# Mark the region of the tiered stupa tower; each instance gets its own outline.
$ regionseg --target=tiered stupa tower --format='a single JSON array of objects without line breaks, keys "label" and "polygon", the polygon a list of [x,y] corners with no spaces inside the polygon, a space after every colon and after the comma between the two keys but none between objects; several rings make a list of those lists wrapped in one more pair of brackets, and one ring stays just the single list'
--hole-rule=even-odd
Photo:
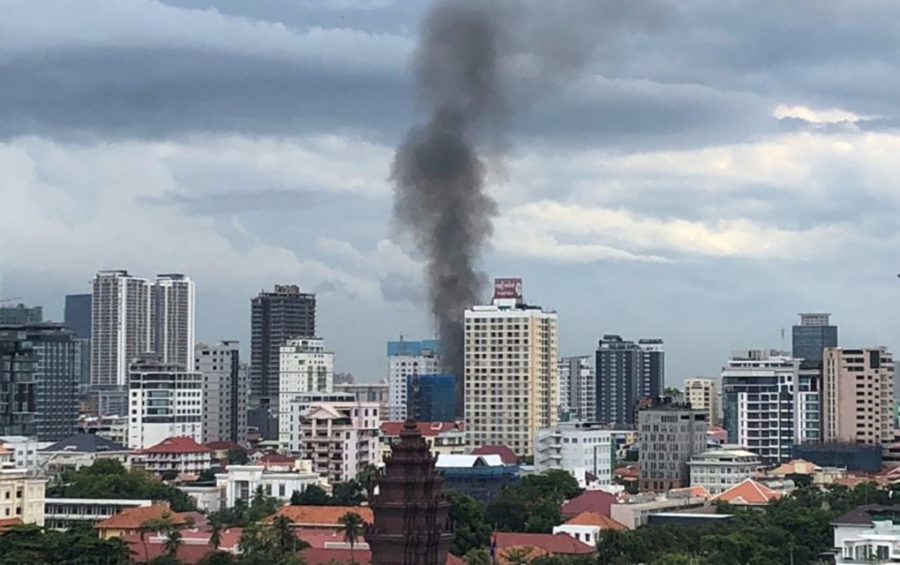
[{"label": "tiered stupa tower", "polygon": [[372,553],[372,565],[445,565],[450,545],[454,537],[449,518],[450,503],[441,496],[443,477],[435,470],[436,456],[432,455],[414,420],[407,420],[400,434],[400,439],[392,446],[390,455],[385,457],[385,466],[378,476],[379,493],[371,504],[374,515],[374,524],[366,529],[365,536]]}]

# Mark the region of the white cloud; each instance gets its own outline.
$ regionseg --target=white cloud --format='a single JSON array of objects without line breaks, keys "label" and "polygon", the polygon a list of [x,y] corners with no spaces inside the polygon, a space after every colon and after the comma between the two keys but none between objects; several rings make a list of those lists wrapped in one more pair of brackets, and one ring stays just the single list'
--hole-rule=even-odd
[{"label": "white cloud", "polygon": [[781,119],[790,118],[803,120],[815,124],[826,124],[855,123],[867,118],[849,111],[836,108],[826,109],[814,109],[801,105],[778,105],[773,112],[773,116],[777,119]]}]

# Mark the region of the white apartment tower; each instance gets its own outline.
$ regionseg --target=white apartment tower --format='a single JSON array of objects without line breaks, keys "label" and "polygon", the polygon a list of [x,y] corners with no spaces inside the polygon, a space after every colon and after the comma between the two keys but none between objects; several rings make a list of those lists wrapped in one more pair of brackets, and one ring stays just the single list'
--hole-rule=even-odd
[{"label": "white apartment tower", "polygon": [[334,371],[334,353],[326,351],[322,338],[302,338],[290,339],[280,348],[279,363],[279,440],[282,446],[286,446],[289,440],[291,423],[290,412],[292,399],[299,395],[312,392],[329,393],[333,391]]},{"label": "white apartment tower", "polygon": [[199,443],[203,442],[203,375],[195,371],[187,371],[176,365],[161,363],[154,354],[146,354],[132,364],[129,374],[129,392],[128,448],[143,449],[157,444],[170,437],[189,437]]},{"label": "white apartment tower", "polygon": [[708,412],[708,421],[710,426],[718,426],[719,403],[718,388],[716,381],[710,378],[691,378],[684,381],[684,392],[685,400],[690,403],[691,407],[696,410],[702,410]]},{"label": "white apartment tower", "polygon": [[91,384],[96,387],[123,387],[127,385],[129,364],[146,352],[156,352],[164,363],[179,365],[183,369],[192,368],[195,334],[195,293],[193,281],[181,274],[160,274],[155,282],[132,276],[125,270],[99,271],[93,280],[91,347]]},{"label": "white apartment tower", "polygon": [[331,482],[343,482],[355,479],[361,469],[367,464],[379,465],[379,403],[349,402],[316,402],[311,405],[302,417],[299,428],[301,433],[302,441],[300,452],[302,459],[312,461],[313,471]]},{"label": "white apartment tower", "polygon": [[123,270],[99,271],[93,280],[91,346],[91,385],[126,387],[130,362],[149,350],[151,335],[150,302],[151,284],[147,279],[133,277]]},{"label": "white apartment tower", "polygon": [[389,363],[389,376],[388,380],[390,420],[395,421],[406,420],[408,407],[407,390],[408,377],[441,373],[440,341],[436,340],[407,341],[402,339],[388,342],[387,351]]},{"label": "white apartment tower", "polygon": [[245,442],[247,427],[247,413],[249,406],[249,383],[245,368],[240,364],[239,341],[223,341],[215,345],[197,344],[195,348],[194,369],[203,375],[203,397],[204,401],[203,422],[203,434],[204,442],[217,441]]},{"label": "white apartment tower", "polygon": [[[578,480],[580,486],[584,488],[590,483],[597,485],[612,485],[612,475],[615,462],[616,443],[612,437],[613,432],[596,423],[570,422],[562,422],[551,428],[539,430],[534,460],[535,468],[538,473],[556,469],[565,470]],[[587,475],[593,475],[596,479],[592,482]]]},{"label": "white apartment tower", "polygon": [[568,414],[569,418],[585,422],[596,422],[596,380],[594,366],[594,360],[591,356],[563,357],[559,362],[559,373],[560,419],[564,414]]},{"label": "white apartment tower", "polygon": [[195,339],[195,282],[181,274],[159,274],[151,292],[151,319],[153,323],[152,348],[160,357],[163,363],[174,364],[186,369],[193,367]]},{"label": "white apartment tower", "polygon": [[533,456],[538,430],[554,426],[558,420],[559,397],[557,313],[524,303],[521,279],[497,279],[495,283],[494,298],[491,305],[474,306],[465,311],[465,359],[464,380],[466,437],[468,448],[494,444],[506,445],[520,456]]}]

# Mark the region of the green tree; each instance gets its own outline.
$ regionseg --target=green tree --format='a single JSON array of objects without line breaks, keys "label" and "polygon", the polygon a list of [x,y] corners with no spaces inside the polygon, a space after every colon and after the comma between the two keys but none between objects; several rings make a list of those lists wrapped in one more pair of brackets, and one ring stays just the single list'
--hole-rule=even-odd
[{"label": "green tree", "polygon": [[490,554],[489,550],[482,548],[473,548],[465,553],[464,560],[467,565],[492,565],[493,561]]},{"label": "green tree", "polygon": [[291,503],[293,505],[322,506],[333,504],[329,496],[326,491],[317,485],[310,485],[301,493],[297,499],[292,496]]},{"label": "green tree", "polygon": [[178,550],[182,546],[183,538],[181,532],[173,528],[165,532],[164,552],[170,555],[176,555]]},{"label": "green tree", "polygon": [[365,492],[366,500],[371,503],[374,498],[375,489],[377,485],[377,468],[371,464],[364,464],[357,475],[356,481]]},{"label": "green tree", "polygon": [[350,544],[351,559],[351,563],[355,564],[355,546],[358,539],[362,534],[364,523],[360,515],[354,512],[349,512],[341,516],[339,520],[345,539]]},{"label": "green tree", "polygon": [[221,545],[222,541],[223,524],[219,516],[210,516],[209,520],[210,528],[210,538],[208,543],[213,549],[217,551]]},{"label": "green tree", "polygon": [[332,499],[331,503],[335,505],[350,506],[359,506],[363,500],[363,492],[360,483],[351,479],[350,481],[342,482],[338,482],[333,485],[332,494]]},{"label": "green tree", "polygon": [[230,449],[227,454],[227,460],[229,465],[246,465],[249,461],[248,455],[245,450],[241,449]]},{"label": "green tree", "polygon": [[562,500],[570,499],[580,495],[583,491],[574,477],[566,471],[554,469],[543,473],[525,476],[519,488],[526,498],[542,498],[550,496],[554,496]]},{"label": "green tree", "polygon": [[235,565],[237,562],[237,558],[229,552],[218,550],[204,556],[196,565]]},{"label": "green tree", "polygon": [[534,550],[529,547],[523,547],[521,548],[510,548],[501,552],[501,556],[507,565],[530,565],[530,557]]},{"label": "green tree", "polygon": [[452,554],[459,556],[467,555],[471,550],[487,546],[490,538],[491,529],[485,520],[485,508],[480,502],[466,495],[455,492],[448,492],[447,497],[451,505],[449,516],[455,535],[451,549]]}]

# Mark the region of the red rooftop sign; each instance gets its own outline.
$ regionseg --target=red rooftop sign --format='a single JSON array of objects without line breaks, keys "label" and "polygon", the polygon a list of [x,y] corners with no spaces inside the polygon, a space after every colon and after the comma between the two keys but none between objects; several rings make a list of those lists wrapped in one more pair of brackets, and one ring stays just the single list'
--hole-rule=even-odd
[{"label": "red rooftop sign", "polygon": [[495,279],[494,294],[495,299],[523,299],[522,279],[518,278],[500,278]]}]

